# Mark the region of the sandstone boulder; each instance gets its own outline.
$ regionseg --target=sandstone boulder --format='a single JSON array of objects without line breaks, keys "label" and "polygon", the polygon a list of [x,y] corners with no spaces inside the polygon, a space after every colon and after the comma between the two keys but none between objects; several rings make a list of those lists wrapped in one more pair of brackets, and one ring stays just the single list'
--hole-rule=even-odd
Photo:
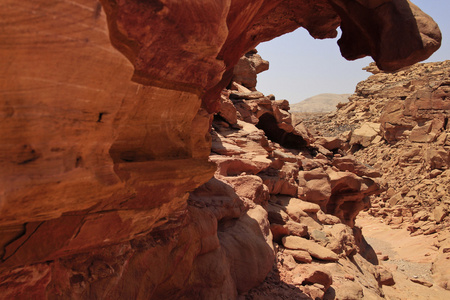
[{"label": "sandstone boulder", "polygon": [[231,276],[231,280],[235,282],[238,293],[242,293],[247,291],[254,286],[262,282],[271,268],[273,263],[274,255],[272,243],[272,238],[267,219],[267,213],[261,206],[257,206],[249,210],[246,214],[239,218],[238,222],[233,226],[223,226],[223,229],[219,230],[218,235],[221,245],[226,253],[231,257],[230,267],[232,265]]},{"label": "sandstone boulder", "polygon": [[296,250],[300,250],[307,251],[311,256],[321,260],[332,261],[336,261],[340,259],[335,253],[328,249],[324,247],[319,245],[313,241],[308,240],[300,237],[292,236],[285,236],[282,240],[284,246],[289,249]]},{"label": "sandstone boulder", "polygon": [[285,212],[281,206],[269,203],[266,207],[266,209],[268,213],[269,221],[272,223],[279,224],[283,225],[287,223],[290,219],[289,215]]},{"label": "sandstone boulder", "polygon": [[320,210],[317,214],[317,217],[319,221],[323,224],[330,225],[341,223],[341,220],[337,217],[333,215],[327,214],[321,211]]},{"label": "sandstone boulder", "polygon": [[256,49],[254,49],[246,54],[246,55],[240,58],[238,62],[234,68],[233,75],[234,73],[233,80],[234,81],[241,84],[250,89],[255,89],[257,81],[257,74],[263,71],[268,70],[269,66],[269,62],[262,59],[260,55],[258,55]]},{"label": "sandstone boulder", "polygon": [[292,255],[285,253],[284,254],[286,255],[284,255],[282,263],[284,267],[288,269],[289,271],[294,269],[297,265],[297,264]]},{"label": "sandstone boulder", "polygon": [[271,223],[270,225],[270,229],[273,237],[273,241],[277,243],[281,243],[282,238],[287,235],[290,235],[289,229],[284,225],[275,223]]},{"label": "sandstone boulder", "polygon": [[282,196],[278,196],[272,199],[276,199],[276,203],[284,207],[286,211],[294,220],[298,220],[302,216],[306,216],[305,212],[306,213],[317,213],[320,209],[319,205],[309,202],[301,200],[297,198]]},{"label": "sandstone boulder", "polygon": [[269,199],[269,191],[267,187],[263,183],[261,178],[257,176],[249,175],[244,176],[228,177],[220,178],[225,182],[229,183],[234,189],[239,197],[246,199],[254,203],[262,205],[266,203]]},{"label": "sandstone boulder", "polygon": [[317,144],[321,145],[325,148],[331,151],[341,148],[343,142],[340,138],[336,137],[321,137],[316,139],[315,144]]},{"label": "sandstone boulder", "polygon": [[357,243],[352,230],[349,226],[342,224],[337,224],[332,226],[323,228],[329,237],[329,243],[325,246],[331,250],[335,253],[339,254],[343,253],[345,256],[350,257],[356,254],[359,250]]},{"label": "sandstone boulder", "polygon": [[426,151],[425,155],[425,159],[431,170],[436,169],[446,169],[449,165],[450,167],[450,153],[448,150],[441,148],[431,148]]},{"label": "sandstone boulder", "polygon": [[381,177],[381,172],[370,166],[365,165],[360,162],[352,155],[347,155],[342,157],[335,157],[332,162],[333,166],[337,167],[341,171],[348,171],[354,173],[359,176],[376,177]]},{"label": "sandstone boulder", "polygon": [[444,123],[444,119],[434,119],[425,122],[424,124],[417,124],[413,129],[412,127],[411,133],[409,138],[412,142],[427,143],[433,142],[437,137],[438,133],[443,129]]},{"label": "sandstone boulder", "polygon": [[434,220],[438,223],[442,222],[444,218],[448,213],[447,208],[445,205],[441,204],[441,205],[435,207],[433,212]]},{"label": "sandstone boulder", "polygon": [[258,163],[258,164],[251,160],[243,158],[235,157],[226,157],[218,155],[211,155],[210,158],[211,161],[217,164],[217,173],[223,176],[234,176],[239,175],[243,173],[250,174],[257,174],[263,170],[269,164],[268,162],[265,166],[264,163]]},{"label": "sandstone boulder", "polygon": [[332,274],[325,268],[319,266],[303,265],[298,265],[293,272],[294,274],[298,274],[299,278],[298,282],[300,282],[303,284],[319,284],[323,286],[325,291],[333,284]]},{"label": "sandstone boulder", "polygon": [[307,235],[308,233],[308,226],[304,224],[295,222],[293,221],[288,221],[285,226],[288,230],[289,231],[289,235],[298,236],[302,237]]},{"label": "sandstone boulder", "polygon": [[410,278],[410,279],[412,282],[420,284],[427,287],[432,287],[433,285],[434,284],[426,280],[419,278]]},{"label": "sandstone boulder", "polygon": [[363,124],[360,128],[356,129],[352,132],[350,143],[351,145],[356,144],[358,144],[364,147],[365,147],[369,146],[374,139],[380,132],[380,124],[378,123],[374,123],[368,122]]},{"label": "sandstone boulder", "polygon": [[364,299],[364,293],[363,289],[361,285],[355,282],[350,281],[346,281],[338,286],[336,289],[335,299],[356,300]]},{"label": "sandstone boulder", "polygon": [[312,262],[312,258],[308,251],[300,250],[292,250],[286,249],[285,251],[284,249],[284,254],[291,255],[295,260],[296,261],[300,263],[308,263]]},{"label": "sandstone boulder", "polygon": [[223,118],[231,125],[237,124],[237,114],[236,109],[232,101],[227,97],[223,95],[221,95],[221,104],[220,111],[217,113]]},{"label": "sandstone boulder", "polygon": [[378,282],[382,285],[386,285],[390,286],[395,284],[395,282],[392,274],[386,267],[378,265],[377,267],[376,265],[376,278]]},{"label": "sandstone boulder", "polygon": [[298,197],[301,199],[308,199],[308,201],[319,204],[322,210],[325,210],[325,206],[331,195],[331,190],[330,179],[327,173],[322,169],[318,168],[310,171],[300,171],[298,175],[299,180],[299,184]]}]

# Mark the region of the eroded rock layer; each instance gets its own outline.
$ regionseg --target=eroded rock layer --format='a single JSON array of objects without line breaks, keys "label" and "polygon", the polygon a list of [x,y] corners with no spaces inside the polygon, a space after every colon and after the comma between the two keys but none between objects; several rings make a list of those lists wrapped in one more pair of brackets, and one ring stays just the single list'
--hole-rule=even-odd
[{"label": "eroded rock layer", "polygon": [[[211,179],[216,166],[207,160],[210,153],[212,113],[221,110],[220,92],[230,83],[234,68],[242,55],[259,43],[303,26],[316,38],[334,37],[340,24],[345,34],[340,43],[343,55],[349,59],[372,55],[382,69],[396,69],[428,57],[440,44],[440,31],[431,19],[406,1],[235,1],[134,1],[84,0],[64,1],[41,0],[37,1],[3,1],[0,16],[3,31],[0,35],[0,102],[0,160],[2,164],[0,198],[0,296],[6,299],[52,298],[173,299],[198,297],[209,299],[216,297],[233,298],[262,282],[271,267],[274,255],[266,210],[261,207],[267,200],[246,201],[249,195],[241,194],[222,178]],[[309,182],[308,176],[327,182],[326,189],[319,192],[315,200],[322,210],[336,213],[342,222],[352,225],[355,209],[344,203],[358,201],[373,191],[370,184],[356,174],[351,187],[342,187],[338,171],[326,166],[331,172],[301,175]],[[259,126],[275,139],[282,129],[284,146],[298,148],[310,143],[304,129],[293,129],[281,103],[271,107],[267,114],[253,115],[266,104],[253,103],[256,110],[248,115],[252,123],[258,119]],[[262,178],[253,183],[259,192],[258,200],[275,191],[294,190],[297,182],[294,172],[286,170],[282,184],[277,183],[267,192]],[[247,166],[256,174],[272,165],[267,155],[274,149],[259,146],[258,159]],[[263,134],[252,127],[249,134],[256,141],[264,140]],[[361,23],[359,14],[361,10],[374,16]],[[334,199],[338,190],[357,194]],[[394,39],[400,50],[393,53],[388,46]],[[299,197],[315,190],[308,187]]]}]

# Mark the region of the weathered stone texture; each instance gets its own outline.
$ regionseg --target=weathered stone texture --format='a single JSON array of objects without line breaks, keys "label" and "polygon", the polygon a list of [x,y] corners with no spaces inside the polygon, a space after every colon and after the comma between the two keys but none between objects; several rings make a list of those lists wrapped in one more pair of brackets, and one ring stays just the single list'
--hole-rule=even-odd
[{"label": "weathered stone texture", "polygon": [[[194,201],[189,193],[211,180],[216,166],[207,160],[210,153],[212,113],[221,109],[220,92],[230,83],[234,67],[242,55],[259,44],[303,25],[315,38],[333,38],[340,23],[345,34],[340,43],[344,56],[351,59],[371,54],[382,69],[395,69],[426,58],[440,45],[440,33],[433,21],[414,7],[401,0],[384,1],[375,7],[364,7],[365,13],[377,12],[362,25],[383,30],[361,38],[358,24],[347,20],[360,18],[360,10],[351,10],[337,1],[275,1],[253,0],[187,1],[59,0],[15,1],[5,0],[1,3],[0,64],[0,163],[0,254],[1,298],[92,298],[131,299],[154,298],[177,299],[190,296],[233,298],[261,282],[269,271],[273,258],[270,227],[262,205],[267,193],[260,181],[251,183],[261,187],[258,197],[245,193],[219,195],[219,199],[239,203],[231,210],[229,219],[222,219],[216,214],[223,209],[216,205],[208,206],[209,196]],[[270,104],[267,111],[259,110],[269,99],[257,97],[249,105],[257,110],[247,115],[253,122],[265,115],[271,130],[290,133],[283,139],[289,145],[303,133],[295,130],[283,103]],[[260,155],[244,165],[255,174],[273,164],[267,157],[267,139],[255,129],[248,132],[250,152],[255,151]],[[296,191],[293,174],[296,169],[286,167],[283,171],[283,181],[279,191]],[[242,170],[229,161],[219,167],[226,176]],[[395,54],[389,46],[392,41],[402,46]],[[229,154],[236,148],[222,144],[223,151]],[[419,29],[411,35],[402,34],[412,28]],[[406,8],[398,16],[396,8]],[[347,6],[357,1],[346,1]]]}]

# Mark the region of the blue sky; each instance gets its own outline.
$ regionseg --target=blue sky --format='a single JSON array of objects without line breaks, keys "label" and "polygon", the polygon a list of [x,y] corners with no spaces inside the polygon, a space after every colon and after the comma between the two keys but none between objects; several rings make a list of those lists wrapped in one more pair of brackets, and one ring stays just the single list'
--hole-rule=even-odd
[{"label": "blue sky", "polygon": [[[337,39],[316,40],[310,36],[305,29],[301,28],[293,32],[257,46],[257,50],[262,57],[270,62],[269,70],[259,74],[257,89],[265,94],[274,94],[277,99],[288,99],[292,104],[312,96],[323,93],[350,94],[354,92],[356,84],[371,75],[361,69],[374,60],[368,57],[354,61],[348,61],[341,57],[337,43]],[[450,0],[411,0],[426,13],[430,15],[439,24],[443,37],[441,48],[426,61],[441,61],[450,59]]]}]

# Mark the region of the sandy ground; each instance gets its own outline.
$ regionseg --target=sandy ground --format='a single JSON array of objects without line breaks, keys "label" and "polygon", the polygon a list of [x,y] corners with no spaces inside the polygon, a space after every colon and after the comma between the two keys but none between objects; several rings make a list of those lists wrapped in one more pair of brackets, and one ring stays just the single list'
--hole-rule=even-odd
[{"label": "sandy ground", "polygon": [[[383,286],[386,295],[386,299],[398,300],[409,299],[443,300],[450,299],[450,292],[443,289],[434,284],[431,272],[431,265],[437,254],[437,249],[434,245],[438,236],[432,235],[411,237],[409,233],[406,229],[394,229],[375,218],[364,213],[361,213],[357,220],[356,225],[362,228],[363,235],[369,244],[373,247],[376,252],[380,252],[384,255],[388,255],[389,259],[380,263],[391,269],[396,283],[393,287]],[[421,284],[412,282],[410,278],[422,280],[433,284],[432,288]]]}]

